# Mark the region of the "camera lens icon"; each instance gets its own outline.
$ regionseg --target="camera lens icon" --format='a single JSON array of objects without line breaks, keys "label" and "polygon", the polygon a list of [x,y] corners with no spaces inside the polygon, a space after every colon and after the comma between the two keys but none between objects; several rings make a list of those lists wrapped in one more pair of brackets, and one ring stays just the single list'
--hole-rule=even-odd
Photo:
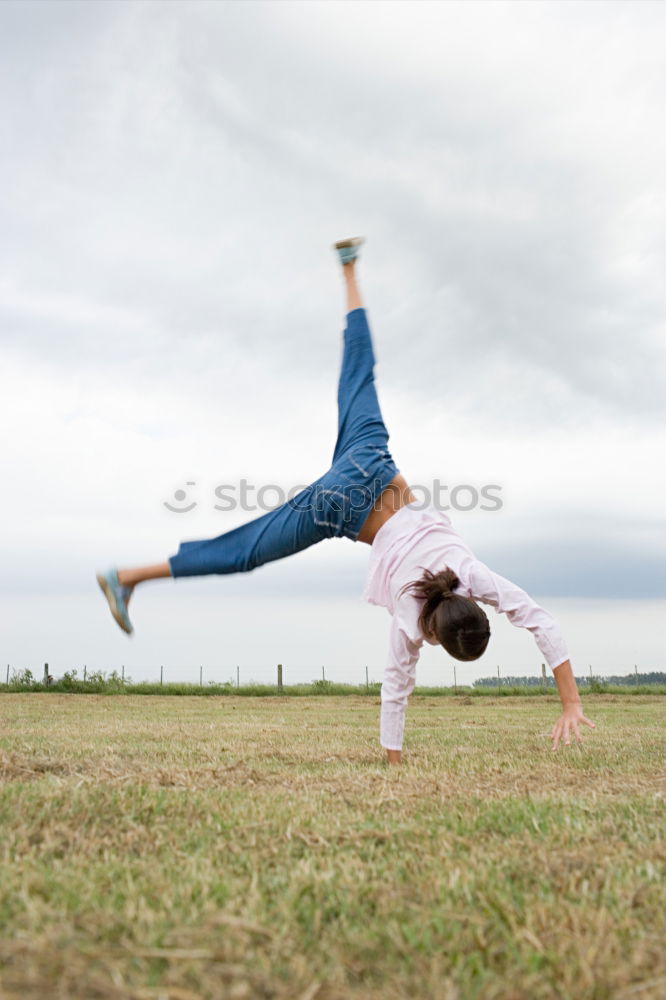
[{"label": "camera lens icon", "polygon": [[[179,488],[173,493],[173,498],[180,506],[175,506],[165,500],[164,505],[169,511],[177,513],[187,513],[194,509],[197,505],[196,501],[193,501],[186,506],[181,505],[187,500],[187,491]],[[187,482],[185,486],[195,486],[197,482]]]}]

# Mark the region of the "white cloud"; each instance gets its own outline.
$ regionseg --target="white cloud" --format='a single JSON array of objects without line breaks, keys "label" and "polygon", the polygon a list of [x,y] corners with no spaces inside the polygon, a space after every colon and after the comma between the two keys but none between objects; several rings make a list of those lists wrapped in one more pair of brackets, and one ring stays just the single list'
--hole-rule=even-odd
[{"label": "white cloud", "polygon": [[[0,417],[9,431],[3,452],[4,587],[29,598],[31,586],[81,595],[95,564],[104,560],[151,561],[174,552],[180,537],[215,535],[233,523],[209,504],[215,484],[247,478],[289,485],[319,476],[332,450],[342,304],[329,243],[347,232],[370,235],[362,275],[378,346],[380,391],[397,462],[413,482],[500,483],[505,503],[502,513],[455,515],[480,557],[548,592],[627,596],[626,582],[611,569],[621,560],[638,593],[664,596],[664,454],[666,145],[661,122],[666,86],[661,40],[666,16],[660,4],[385,3],[1,4],[0,112],[5,130],[0,209]],[[290,593],[319,588],[318,636],[328,628],[327,602],[360,587],[365,553],[343,543],[304,554],[284,574]],[[242,585],[241,623],[281,576],[273,566]],[[169,515],[161,504],[186,481],[196,481],[200,506],[190,516]],[[184,629],[200,628],[211,606],[203,599],[184,603]],[[318,639],[301,637],[302,649],[316,657]],[[361,619],[352,632],[362,648]]]}]

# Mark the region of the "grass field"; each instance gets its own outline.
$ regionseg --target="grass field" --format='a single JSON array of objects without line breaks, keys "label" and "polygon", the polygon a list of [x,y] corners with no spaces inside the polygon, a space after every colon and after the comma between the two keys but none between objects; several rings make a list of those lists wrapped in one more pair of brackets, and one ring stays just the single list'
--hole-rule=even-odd
[{"label": "grass field", "polygon": [[377,743],[378,701],[371,698],[243,698],[4,694],[0,701],[0,998],[42,998],[167,1000],[283,998],[306,1000],[425,998],[436,1000],[662,1000],[666,995],[666,930],[664,785],[666,701],[660,697],[590,695],[585,710],[599,725],[581,748],[552,754],[546,735],[557,714],[557,698],[419,698],[410,704],[405,765],[386,769]]}]

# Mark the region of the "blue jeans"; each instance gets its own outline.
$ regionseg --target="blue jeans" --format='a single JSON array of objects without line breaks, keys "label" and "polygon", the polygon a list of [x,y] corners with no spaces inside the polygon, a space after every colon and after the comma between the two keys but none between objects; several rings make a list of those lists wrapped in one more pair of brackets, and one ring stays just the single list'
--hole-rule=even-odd
[{"label": "blue jeans", "polygon": [[374,503],[398,472],[387,447],[388,437],[377,398],[373,374],[375,359],[365,309],[357,309],[347,314],[342,365],[338,389],[338,435],[331,467],[325,474],[280,507],[258,518],[212,539],[182,542],[177,553],[169,559],[172,576],[177,577],[245,572],[263,564],[289,556],[327,538],[346,537],[355,541]]}]

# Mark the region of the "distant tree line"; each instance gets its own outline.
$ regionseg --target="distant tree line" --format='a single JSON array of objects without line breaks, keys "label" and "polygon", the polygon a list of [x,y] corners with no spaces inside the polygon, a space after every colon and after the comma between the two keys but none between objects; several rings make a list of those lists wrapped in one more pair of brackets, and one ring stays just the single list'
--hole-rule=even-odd
[{"label": "distant tree line", "polygon": [[[650,684],[666,684],[666,672],[653,671],[646,673],[636,673],[618,676],[601,676],[597,675],[576,677],[577,684],[581,686],[601,683],[616,686],[632,686]],[[493,676],[479,679],[473,682],[473,687],[538,687],[543,685],[543,678],[536,676]],[[546,679],[547,686],[555,687],[555,680],[551,673]]]}]

